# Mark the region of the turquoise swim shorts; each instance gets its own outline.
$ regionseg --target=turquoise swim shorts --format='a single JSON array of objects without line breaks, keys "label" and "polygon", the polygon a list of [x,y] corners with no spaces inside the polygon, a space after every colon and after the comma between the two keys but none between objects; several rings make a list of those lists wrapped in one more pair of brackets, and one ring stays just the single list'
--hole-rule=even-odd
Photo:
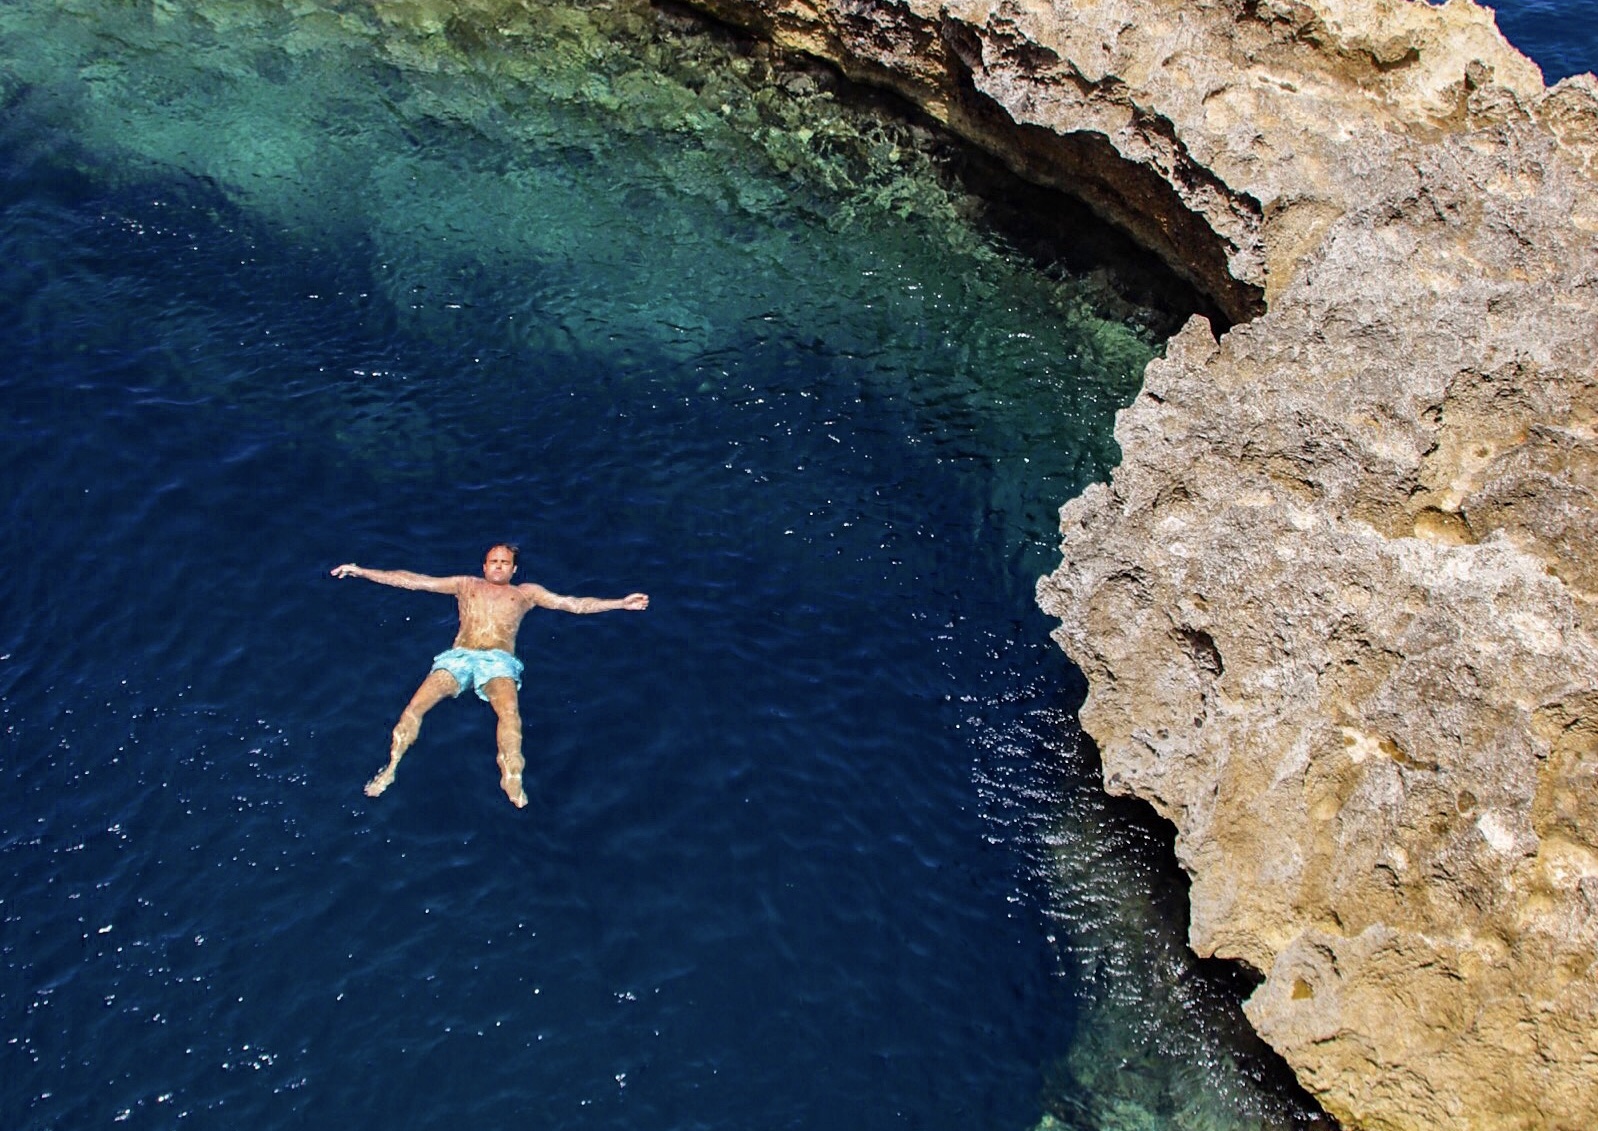
[{"label": "turquoise swim shorts", "polygon": [[459,690],[474,689],[479,697],[488,701],[485,686],[492,679],[502,677],[511,679],[519,691],[523,669],[523,663],[509,652],[497,649],[483,650],[452,648],[434,657],[433,670],[443,670],[452,675],[459,685]]}]

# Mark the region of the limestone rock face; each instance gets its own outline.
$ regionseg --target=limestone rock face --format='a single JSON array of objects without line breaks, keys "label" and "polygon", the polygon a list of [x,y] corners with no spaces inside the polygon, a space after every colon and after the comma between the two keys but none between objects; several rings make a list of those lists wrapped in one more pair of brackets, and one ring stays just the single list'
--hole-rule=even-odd
[{"label": "limestone rock face", "polygon": [[1177,852],[1193,878],[1191,944],[1200,952],[1244,960],[1266,976],[1247,1014],[1333,1114],[1354,1128],[1598,1128],[1598,232],[1598,83],[1586,75],[1551,88],[1467,0],[982,0],[704,0],[715,13],[902,93],[1037,180],[1070,188],[1143,240],[1210,295],[1232,326],[1218,339],[1197,319],[1175,338],[1116,427],[1125,460],[1113,477],[1063,508],[1064,564],[1038,590],[1092,688],[1081,719],[1101,747],[1108,788],[1146,798],[1178,828]]}]

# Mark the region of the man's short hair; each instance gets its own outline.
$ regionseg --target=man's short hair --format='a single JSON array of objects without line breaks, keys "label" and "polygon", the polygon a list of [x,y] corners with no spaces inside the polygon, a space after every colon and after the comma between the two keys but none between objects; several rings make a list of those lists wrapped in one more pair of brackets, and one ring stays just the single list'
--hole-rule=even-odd
[{"label": "man's short hair", "polygon": [[512,558],[513,566],[517,565],[519,556],[520,549],[518,545],[508,542],[498,542],[491,545],[485,552],[485,557],[495,549],[502,548],[508,551]]}]

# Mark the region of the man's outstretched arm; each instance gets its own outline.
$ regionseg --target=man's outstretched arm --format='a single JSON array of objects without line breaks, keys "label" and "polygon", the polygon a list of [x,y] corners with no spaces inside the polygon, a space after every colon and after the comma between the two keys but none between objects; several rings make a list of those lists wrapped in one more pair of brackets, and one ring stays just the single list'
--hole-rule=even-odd
[{"label": "man's outstretched arm", "polygon": [[520,588],[530,595],[534,604],[539,607],[579,614],[597,613],[617,610],[642,611],[648,607],[649,599],[645,593],[634,593],[619,599],[605,599],[590,597],[573,597],[556,594],[536,584],[525,584]]},{"label": "man's outstretched arm", "polygon": [[403,570],[375,570],[348,563],[336,567],[330,572],[334,578],[356,577],[392,587],[441,593],[457,593],[461,577],[442,578]]}]

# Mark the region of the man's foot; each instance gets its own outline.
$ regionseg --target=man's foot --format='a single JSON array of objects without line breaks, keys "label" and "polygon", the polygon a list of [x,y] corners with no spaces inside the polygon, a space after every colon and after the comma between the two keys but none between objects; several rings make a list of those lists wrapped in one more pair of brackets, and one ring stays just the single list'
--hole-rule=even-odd
[{"label": "man's foot", "polygon": [[365,794],[370,797],[376,797],[383,793],[395,780],[395,768],[391,765],[384,767],[365,787]]},{"label": "man's foot", "polygon": [[507,769],[502,758],[495,758],[502,771],[501,782],[501,787],[513,805],[520,809],[524,807],[529,803],[522,784],[522,774],[520,769],[513,771]]}]

